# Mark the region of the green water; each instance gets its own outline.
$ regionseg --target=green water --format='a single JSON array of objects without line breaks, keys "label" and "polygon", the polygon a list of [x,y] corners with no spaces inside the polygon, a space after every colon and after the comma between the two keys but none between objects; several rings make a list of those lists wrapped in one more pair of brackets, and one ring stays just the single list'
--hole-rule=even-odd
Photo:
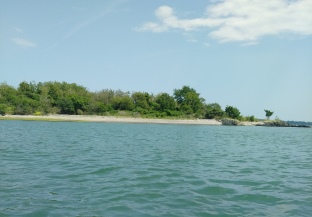
[{"label": "green water", "polygon": [[312,210],[312,130],[296,128],[237,127],[215,126],[140,124],[46,122],[15,121],[0,121],[0,216],[134,216],[251,216],[311,216]]}]

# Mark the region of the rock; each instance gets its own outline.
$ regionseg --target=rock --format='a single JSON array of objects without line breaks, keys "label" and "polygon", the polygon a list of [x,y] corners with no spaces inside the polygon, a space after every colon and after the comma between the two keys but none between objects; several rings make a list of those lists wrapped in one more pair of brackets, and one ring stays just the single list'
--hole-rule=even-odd
[{"label": "rock", "polygon": [[222,125],[233,126],[242,126],[242,124],[237,120],[228,118],[224,118],[221,120],[222,124]]},{"label": "rock", "polygon": [[262,126],[266,126],[281,127],[290,127],[291,125],[284,121],[279,120],[275,120],[273,121],[268,121],[264,122],[264,125]]}]

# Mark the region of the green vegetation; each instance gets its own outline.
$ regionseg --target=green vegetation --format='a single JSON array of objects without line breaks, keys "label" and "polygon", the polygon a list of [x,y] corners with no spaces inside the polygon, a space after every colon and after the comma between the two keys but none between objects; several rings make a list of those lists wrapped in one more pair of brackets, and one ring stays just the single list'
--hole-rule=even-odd
[{"label": "green vegetation", "polygon": [[205,106],[206,113],[205,114],[205,118],[210,119],[220,119],[226,115],[226,113],[222,110],[221,106],[217,103],[212,103]]},{"label": "green vegetation", "polygon": [[21,82],[17,88],[15,88],[5,83],[0,83],[0,115],[34,115],[39,116],[49,114],[89,115],[110,115],[155,118],[195,118],[218,119],[229,118],[244,121],[255,121],[254,116],[240,117],[240,112],[236,107],[227,106],[224,111],[218,103],[212,103],[206,104],[205,101],[196,90],[188,86],[184,86],[180,89],[173,89],[173,96],[166,93],[160,93],[156,95],[150,94],[146,92],[124,92],[120,90],[115,91],[113,90],[105,89],[96,92],[92,92],[80,85],[74,83],[58,82],[41,82],[37,83],[33,82]]},{"label": "green vegetation", "polygon": [[240,111],[235,107],[231,106],[226,106],[225,111],[225,112],[227,115],[229,117],[233,119],[238,119],[240,115]]},{"label": "green vegetation", "polygon": [[274,112],[269,110],[264,109],[266,110],[264,110],[266,114],[265,116],[267,117],[268,121],[269,120],[271,116],[272,116]]}]

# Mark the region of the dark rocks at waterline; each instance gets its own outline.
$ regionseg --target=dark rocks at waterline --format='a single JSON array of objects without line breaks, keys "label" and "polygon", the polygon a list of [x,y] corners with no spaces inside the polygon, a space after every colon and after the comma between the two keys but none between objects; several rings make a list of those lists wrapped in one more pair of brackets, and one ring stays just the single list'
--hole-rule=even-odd
[{"label": "dark rocks at waterline", "polygon": [[249,124],[245,122],[240,122],[239,120],[228,118],[224,118],[221,120],[222,124],[222,125],[231,126],[259,126],[276,127],[295,127],[306,128],[310,128],[312,127],[308,125],[290,124],[284,121],[278,120],[269,121],[259,122],[258,123],[256,122],[253,124]]},{"label": "dark rocks at waterline", "polygon": [[265,121],[263,125],[263,126],[267,126],[280,127],[290,127],[291,125],[286,122],[279,120],[276,120],[272,121]]},{"label": "dark rocks at waterline", "polygon": [[289,127],[296,127],[307,128],[311,128],[311,126],[305,125],[292,125]]},{"label": "dark rocks at waterline", "polygon": [[241,121],[235,120],[237,119],[224,118],[221,120],[222,124],[222,125],[231,126],[241,126],[243,125],[239,122]]},{"label": "dark rocks at waterline", "polygon": [[311,126],[303,125],[293,125],[288,123],[284,121],[278,120],[274,120],[276,121],[268,121],[264,122],[264,124],[262,126],[278,127],[296,127],[311,128]]}]

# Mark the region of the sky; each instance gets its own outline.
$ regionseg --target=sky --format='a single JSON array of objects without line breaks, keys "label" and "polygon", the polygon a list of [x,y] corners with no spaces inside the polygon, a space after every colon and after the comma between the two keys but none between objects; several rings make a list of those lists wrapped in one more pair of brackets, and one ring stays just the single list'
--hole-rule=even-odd
[{"label": "sky", "polygon": [[312,121],[312,0],[198,0],[194,1],[184,0],[159,0],[155,1],[131,0],[26,0],[0,0],[0,81],[16,87],[23,81],[45,82],[52,81],[75,83],[86,87],[91,91],[99,91],[103,89],[110,89],[134,92],[140,91],[156,94],[165,92],[173,95],[173,90],[181,88],[185,85],[192,87],[209,103],[219,103],[223,109],[228,105],[237,107],[243,116],[252,115],[258,118],[265,118],[264,108],[275,112],[272,117],[284,120]]}]

